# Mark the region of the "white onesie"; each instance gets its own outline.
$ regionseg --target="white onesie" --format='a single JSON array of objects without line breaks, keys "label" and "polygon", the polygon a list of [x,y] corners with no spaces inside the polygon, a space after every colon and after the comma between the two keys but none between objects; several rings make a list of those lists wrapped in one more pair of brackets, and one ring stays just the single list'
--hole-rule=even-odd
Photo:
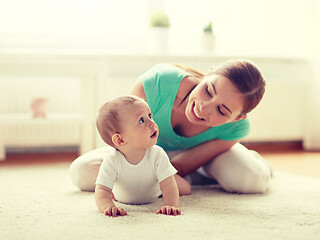
[{"label": "white onesie", "polygon": [[130,204],[142,204],[154,202],[161,194],[159,183],[165,179],[177,173],[177,170],[172,166],[168,157],[164,150],[160,147],[156,145],[146,150],[145,156],[137,165],[133,165],[128,162],[120,151],[113,149],[104,158],[100,168],[96,183],[111,188],[115,198],[117,201]]}]

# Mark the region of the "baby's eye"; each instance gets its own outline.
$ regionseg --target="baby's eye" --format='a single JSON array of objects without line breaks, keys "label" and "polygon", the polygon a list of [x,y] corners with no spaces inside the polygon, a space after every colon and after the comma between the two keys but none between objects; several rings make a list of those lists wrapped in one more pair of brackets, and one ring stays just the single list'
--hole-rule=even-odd
[{"label": "baby's eye", "polygon": [[142,116],[139,120],[139,123],[144,123],[145,121],[143,117]]},{"label": "baby's eye", "polygon": [[151,119],[152,119],[152,115],[151,113],[147,116]]}]

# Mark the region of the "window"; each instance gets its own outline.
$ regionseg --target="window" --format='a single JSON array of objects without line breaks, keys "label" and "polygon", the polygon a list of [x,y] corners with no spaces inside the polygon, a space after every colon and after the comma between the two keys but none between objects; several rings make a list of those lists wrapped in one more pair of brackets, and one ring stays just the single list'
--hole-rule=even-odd
[{"label": "window", "polygon": [[224,54],[239,55],[243,54],[248,55],[271,55],[300,56],[306,54],[307,18],[307,2],[303,0],[266,0],[262,1],[250,0],[244,0],[240,1],[236,0],[194,0],[190,1],[178,0],[165,0],[165,9],[170,16],[172,24],[171,39],[173,47],[186,50],[194,48],[199,42],[199,38],[201,34],[202,28],[209,20],[213,21],[214,32],[217,39],[217,52]]},{"label": "window", "polygon": [[162,9],[169,15],[171,24],[170,33],[170,48],[176,52],[192,53],[199,52],[202,28],[209,20],[213,21],[214,32],[217,38],[217,52],[221,54],[244,55],[301,56],[305,54],[307,46],[307,1],[301,0],[263,0],[259,1],[253,0],[187,0],[88,0],[12,0],[8,1],[0,0],[0,48],[21,47],[94,48],[100,48],[124,51],[134,50],[143,52],[147,44],[147,34],[150,12],[158,8]]}]

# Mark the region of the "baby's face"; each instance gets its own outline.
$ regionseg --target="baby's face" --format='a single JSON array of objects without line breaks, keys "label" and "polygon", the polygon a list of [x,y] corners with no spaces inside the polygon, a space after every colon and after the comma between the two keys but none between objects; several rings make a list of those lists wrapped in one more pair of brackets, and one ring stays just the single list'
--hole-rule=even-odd
[{"label": "baby's face", "polygon": [[131,104],[129,104],[123,107],[119,112],[121,124],[122,126],[121,135],[124,139],[130,146],[132,148],[142,149],[146,149],[151,147],[156,144],[158,136],[159,130],[157,125],[152,118],[151,111],[147,103],[143,100],[139,100]]}]

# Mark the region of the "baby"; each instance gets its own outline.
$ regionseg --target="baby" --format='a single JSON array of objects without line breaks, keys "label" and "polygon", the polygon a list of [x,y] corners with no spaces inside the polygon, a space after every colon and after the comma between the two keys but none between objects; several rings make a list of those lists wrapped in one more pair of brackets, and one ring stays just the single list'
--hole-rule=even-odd
[{"label": "baby", "polygon": [[123,96],[115,99],[104,104],[101,108],[96,122],[99,133],[104,142],[113,147],[102,162],[96,182],[95,193],[95,199],[98,209],[107,216],[113,217],[126,215],[127,213],[124,209],[116,206],[113,200],[124,203],[131,204],[144,204],[153,202],[159,198],[162,194],[163,202],[163,206],[156,211],[157,214],[174,215],[180,215],[182,211],[178,208],[179,192],[174,176],[177,172],[170,162],[168,157],[163,149],[156,145],[158,134],[158,126],[153,120],[149,106],[143,99],[133,96]]}]

